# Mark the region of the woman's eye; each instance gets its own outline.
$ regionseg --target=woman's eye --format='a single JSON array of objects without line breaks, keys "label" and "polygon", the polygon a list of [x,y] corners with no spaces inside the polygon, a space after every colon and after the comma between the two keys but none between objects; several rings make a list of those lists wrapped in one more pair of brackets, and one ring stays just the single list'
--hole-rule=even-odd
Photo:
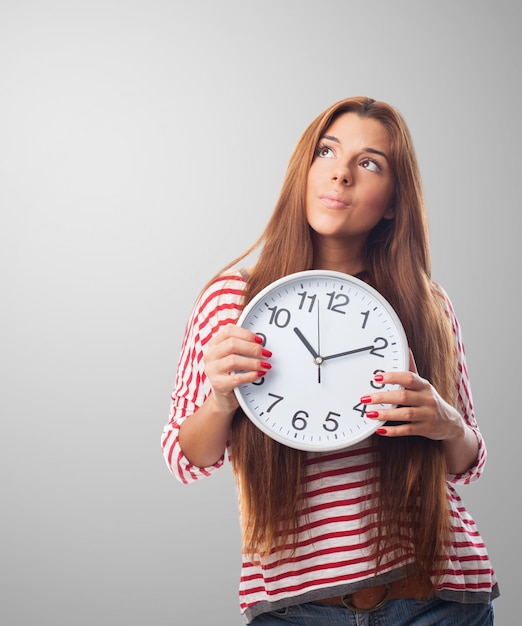
[{"label": "woman's eye", "polygon": [[316,156],[324,158],[328,158],[333,156],[333,152],[331,148],[327,146],[322,145],[317,148],[316,152]]},{"label": "woman's eye", "polygon": [[379,164],[371,159],[364,159],[361,163],[362,167],[371,171],[377,172],[381,172],[381,168]]}]

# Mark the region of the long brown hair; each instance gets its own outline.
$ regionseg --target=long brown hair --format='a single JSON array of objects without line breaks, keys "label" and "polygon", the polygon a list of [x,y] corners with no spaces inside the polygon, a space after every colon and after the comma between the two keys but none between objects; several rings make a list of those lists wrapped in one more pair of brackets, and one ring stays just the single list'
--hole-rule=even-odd
[{"label": "long brown hair", "polygon": [[[368,236],[366,251],[367,279],[395,308],[403,324],[421,376],[429,380],[448,402],[455,404],[455,350],[447,313],[432,284],[427,221],[419,170],[410,134],[399,112],[388,104],[364,97],[354,97],[335,103],[316,118],[303,133],[290,159],[280,195],[270,220],[258,241],[240,257],[229,264],[228,269],[260,246],[259,257],[246,288],[245,303],[269,283],[287,274],[312,268],[314,263],[313,235],[306,219],[305,202],[307,176],[320,138],[337,117],[347,112],[378,120],[388,131],[391,143],[390,162],[395,176],[394,219],[381,221]],[[446,464],[441,443],[421,437],[386,438],[374,436],[377,465],[382,468],[376,514],[375,561],[379,564],[379,555],[396,543],[399,536],[409,529],[411,545],[402,550],[414,549],[419,594],[428,588],[430,575],[434,575],[444,557],[444,548],[448,541],[449,525],[446,496]],[[306,505],[303,499],[306,453],[286,447],[265,436],[238,408],[234,421],[231,442],[233,463],[241,488],[241,507],[244,547],[246,553],[262,555],[297,541],[299,515]]]}]

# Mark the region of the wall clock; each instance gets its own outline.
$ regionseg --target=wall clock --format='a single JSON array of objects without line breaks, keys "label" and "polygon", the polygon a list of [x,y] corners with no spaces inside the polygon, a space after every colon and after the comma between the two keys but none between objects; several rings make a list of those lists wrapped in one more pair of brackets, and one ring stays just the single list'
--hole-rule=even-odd
[{"label": "wall clock", "polygon": [[[406,371],[410,365],[406,335],[397,314],[382,295],[360,279],[340,272],[323,270],[308,270],[288,275],[275,281],[261,291],[245,306],[237,323],[261,336],[264,345],[272,351],[272,369],[255,382],[238,386],[235,391],[239,404],[254,424],[266,434],[284,445],[307,451],[330,451],[348,447],[370,436],[384,422],[366,417],[366,405],[360,404],[360,397],[373,391],[396,389],[398,385],[384,385],[373,380],[375,373],[387,371]],[[372,405],[372,410],[379,410],[379,405]],[[380,405],[385,409],[392,405]]]}]

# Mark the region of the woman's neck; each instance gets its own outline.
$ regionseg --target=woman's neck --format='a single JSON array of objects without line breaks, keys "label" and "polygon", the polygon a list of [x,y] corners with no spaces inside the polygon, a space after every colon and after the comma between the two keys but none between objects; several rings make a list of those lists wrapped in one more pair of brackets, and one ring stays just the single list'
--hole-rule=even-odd
[{"label": "woman's neck", "polygon": [[357,251],[351,248],[343,247],[328,247],[322,246],[316,248],[314,254],[314,260],[313,265],[314,269],[325,269],[343,272],[351,275],[355,275],[365,270],[366,266],[364,256],[361,250]]}]

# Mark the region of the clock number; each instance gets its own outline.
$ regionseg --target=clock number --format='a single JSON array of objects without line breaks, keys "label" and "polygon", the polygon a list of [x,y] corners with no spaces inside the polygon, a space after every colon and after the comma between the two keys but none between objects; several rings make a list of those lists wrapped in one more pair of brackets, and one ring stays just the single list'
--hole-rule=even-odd
[{"label": "clock number", "polygon": [[367,323],[370,312],[369,309],[368,311],[362,312],[361,313],[364,319],[363,318],[362,328],[363,330],[366,326],[366,322]]},{"label": "clock number", "polygon": [[[330,298],[327,307],[328,309],[342,314],[346,314],[346,311],[341,310],[341,308],[347,306],[349,303],[349,297],[345,294],[333,291],[327,294]],[[334,300],[339,300],[335,305]]]},{"label": "clock number", "polygon": [[279,309],[276,307],[268,307],[268,309],[272,314],[269,321],[269,324],[274,324],[280,328],[285,328],[289,323],[291,318],[291,314],[289,310],[283,308]]},{"label": "clock number", "polygon": [[341,417],[341,415],[337,413],[333,412],[330,411],[325,419],[325,423],[323,424],[323,428],[329,432],[333,432],[337,430],[339,426],[338,420],[334,420],[332,416]]},{"label": "clock number", "polygon": [[292,425],[294,429],[299,431],[303,430],[307,427],[307,423],[306,418],[310,417],[306,411],[297,411],[294,415],[292,419]]},{"label": "clock number", "polygon": [[[384,388],[386,384],[382,383],[377,383],[373,380],[370,380],[370,385],[375,389],[379,390]],[[384,373],[384,370],[378,369],[377,369],[373,372],[373,376],[374,376],[379,373]]]},{"label": "clock number", "polygon": [[360,412],[362,417],[364,417],[366,413],[367,407],[367,405],[365,404],[359,403],[353,407],[353,410],[356,411]]},{"label": "clock number", "polygon": [[[388,345],[388,341],[384,338],[382,337],[378,337],[373,340],[375,344],[373,348],[370,352],[373,355],[378,356],[384,358],[384,354],[379,354],[379,351],[386,349]],[[379,341],[380,345],[377,345]]]},{"label": "clock number", "polygon": [[297,295],[301,297],[301,300],[299,305],[299,309],[302,310],[304,306],[305,302],[307,298],[311,301],[309,306],[308,308],[308,312],[312,312],[316,299],[317,296],[315,294],[310,296],[308,296],[308,292],[304,291],[297,294]]},{"label": "clock number", "polygon": [[267,412],[270,412],[276,404],[277,404],[285,398],[283,396],[279,396],[275,394],[271,393],[268,393],[268,395],[277,399],[267,408]]}]

